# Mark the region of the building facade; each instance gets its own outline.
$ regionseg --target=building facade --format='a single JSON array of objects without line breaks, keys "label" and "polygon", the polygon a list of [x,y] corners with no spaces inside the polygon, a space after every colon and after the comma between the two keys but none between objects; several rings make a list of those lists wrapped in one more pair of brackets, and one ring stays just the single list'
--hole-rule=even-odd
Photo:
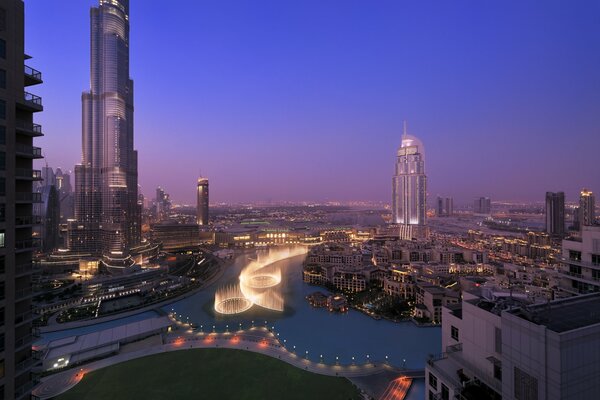
[{"label": "building facade", "polygon": [[208,225],[209,219],[209,182],[207,178],[199,177],[197,183],[197,225]]},{"label": "building facade", "polygon": [[595,224],[595,197],[592,192],[586,189],[583,189],[580,194],[579,205],[578,209],[579,217],[578,221],[579,223],[579,229],[581,229],[581,226],[590,226]]},{"label": "building facade", "polygon": [[474,200],[474,204],[473,213],[476,215],[490,215],[491,213],[491,199],[488,197],[479,197]]},{"label": "building facade", "polygon": [[111,265],[127,264],[130,248],[137,246],[141,239],[141,215],[137,200],[138,195],[137,172],[137,153],[134,149],[133,120],[133,82],[129,76],[129,0],[100,0],[99,6],[91,9],[91,90],[82,94],[82,151],[82,163],[75,168],[76,193],[75,214],[78,238],[71,242],[72,250],[87,251],[104,256],[104,262]]},{"label": "building facade", "polygon": [[0,399],[28,399],[33,385],[31,370],[34,361],[32,355],[32,323],[34,315],[32,311],[32,253],[39,249],[39,240],[33,237],[33,228],[36,224],[33,205],[41,201],[41,194],[33,191],[33,181],[41,178],[41,171],[33,170],[33,159],[41,158],[41,149],[33,146],[34,138],[42,136],[42,127],[34,122],[34,114],[43,110],[41,97],[28,92],[28,87],[42,83],[42,73],[24,64],[30,57],[25,54],[24,43],[24,3],[20,0],[5,0],[0,3]]},{"label": "building facade", "polygon": [[563,237],[565,233],[565,197],[564,192],[546,192],[545,207],[545,229],[548,234],[555,237]]},{"label": "building facade", "polygon": [[420,140],[413,136],[407,134],[405,126],[401,145],[397,152],[395,171],[393,178],[392,212],[394,223],[400,225],[400,236],[404,239],[418,238],[426,236],[426,184],[424,147]]}]

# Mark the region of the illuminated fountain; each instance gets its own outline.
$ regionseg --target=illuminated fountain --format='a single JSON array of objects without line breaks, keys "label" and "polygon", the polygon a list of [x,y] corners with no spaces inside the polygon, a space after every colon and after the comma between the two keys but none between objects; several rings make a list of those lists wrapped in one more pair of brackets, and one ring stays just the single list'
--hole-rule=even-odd
[{"label": "illuminated fountain", "polygon": [[221,314],[237,314],[246,311],[254,304],[275,311],[284,311],[284,301],[280,286],[282,279],[281,268],[273,264],[278,261],[306,253],[306,247],[294,247],[296,248],[280,249],[270,252],[266,257],[259,254],[257,260],[251,262],[241,271],[238,284],[225,286],[218,289],[215,294],[215,301],[214,305],[215,311]]}]

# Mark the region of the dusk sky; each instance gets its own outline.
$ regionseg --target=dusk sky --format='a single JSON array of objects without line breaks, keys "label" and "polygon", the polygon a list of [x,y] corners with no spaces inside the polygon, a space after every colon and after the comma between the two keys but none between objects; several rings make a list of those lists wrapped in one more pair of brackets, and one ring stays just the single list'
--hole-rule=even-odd
[{"label": "dusk sky", "polygon": [[[600,1],[357,1],[339,0],[265,1],[131,0],[131,75],[135,85],[135,146],[139,153],[139,179],[144,195],[154,197],[155,186],[162,185],[175,201],[194,203],[195,183],[200,172],[210,179],[211,201],[391,200],[391,184],[396,150],[400,143],[403,119],[407,119],[409,131],[425,144],[429,202],[437,195],[453,196],[458,204],[483,194],[495,200],[543,200],[545,191],[565,191],[568,200],[574,200],[583,186],[600,193]],[[46,135],[35,143],[42,147],[49,166],[70,169],[81,159],[81,92],[89,89],[89,9],[98,2],[93,0],[40,1],[26,0],[26,51],[35,57],[26,63],[42,71],[45,85],[33,88],[44,100],[45,111],[36,117]]]}]

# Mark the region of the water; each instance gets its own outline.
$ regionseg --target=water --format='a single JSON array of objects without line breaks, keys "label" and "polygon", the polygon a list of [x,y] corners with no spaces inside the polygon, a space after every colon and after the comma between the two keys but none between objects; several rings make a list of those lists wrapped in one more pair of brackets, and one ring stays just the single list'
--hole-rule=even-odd
[{"label": "water", "polygon": [[[198,326],[203,324],[203,331],[211,331],[214,325],[219,332],[225,330],[228,324],[230,330],[249,326],[253,319],[256,326],[264,326],[267,320],[269,327],[273,327],[287,347],[304,356],[308,350],[308,357],[313,360],[320,360],[322,355],[324,361],[334,363],[337,356],[340,363],[351,363],[353,356],[356,363],[366,362],[368,354],[370,361],[384,360],[387,355],[392,364],[409,368],[423,368],[428,355],[440,352],[440,329],[436,327],[417,327],[411,322],[395,323],[384,320],[375,320],[365,314],[352,310],[344,314],[331,313],[324,309],[317,309],[310,306],[304,297],[313,292],[326,290],[302,283],[302,262],[305,256],[299,256],[276,262],[282,271],[282,288],[285,299],[285,308],[284,313],[262,309],[255,305],[245,313],[231,316],[217,315],[213,309],[215,286],[166,307],[167,312],[173,310]],[[220,280],[218,285],[236,282],[240,271],[247,262],[247,257],[241,256],[231,265]]]},{"label": "water", "polygon": [[[249,262],[247,256],[240,256],[224,273],[218,283],[194,295],[163,308],[167,311],[174,310],[197,325],[203,325],[204,331],[212,330],[213,324],[219,332],[225,330],[227,324],[230,330],[238,328],[240,322],[244,328],[250,326],[253,319],[257,326],[264,326],[264,320],[268,321],[268,327],[274,326],[281,340],[291,349],[296,345],[296,352],[303,355],[308,351],[308,357],[317,362],[322,354],[324,362],[334,363],[336,355],[341,363],[351,363],[354,356],[356,363],[366,362],[368,354],[371,361],[384,360],[387,354],[390,363],[400,367],[415,368],[423,368],[428,354],[439,353],[441,340],[440,327],[419,328],[411,322],[395,323],[384,320],[375,320],[365,314],[352,310],[345,314],[330,313],[325,309],[312,308],[305,299],[306,295],[316,291],[326,291],[322,288],[308,285],[302,282],[302,262],[305,256],[299,256],[277,262],[282,271],[282,289],[285,300],[284,312],[269,311],[255,305],[245,313],[232,316],[216,315],[213,308],[214,294],[218,285],[237,282],[240,270]],[[64,337],[92,332],[156,316],[155,312],[144,312],[133,316],[96,325],[44,334],[42,338],[44,342]],[[415,393],[423,391],[416,384]]]}]

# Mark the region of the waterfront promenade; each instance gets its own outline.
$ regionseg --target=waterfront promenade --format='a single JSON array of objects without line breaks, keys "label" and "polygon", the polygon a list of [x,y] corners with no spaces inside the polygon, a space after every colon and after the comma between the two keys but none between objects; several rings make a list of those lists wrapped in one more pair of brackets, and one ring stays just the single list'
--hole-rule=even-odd
[{"label": "waterfront promenade", "polygon": [[229,332],[204,332],[190,329],[190,325],[173,319],[174,325],[179,328],[175,331],[166,335],[162,344],[151,346],[127,353],[123,353],[49,376],[43,379],[42,383],[35,389],[33,394],[40,399],[47,399],[57,396],[74,386],[89,372],[133,359],[160,353],[187,349],[210,348],[236,349],[260,353],[280,360],[301,369],[318,374],[350,378],[381,374],[385,372],[392,372],[400,376],[407,376],[406,381],[401,385],[394,385],[394,397],[385,397],[391,399],[402,400],[410,388],[410,377],[416,377],[424,375],[422,370],[405,370],[396,368],[384,362],[353,363],[348,365],[326,363],[319,357],[311,356],[319,361],[309,360],[308,353],[298,354],[292,349],[288,349],[278,340],[276,335],[264,327],[253,327],[248,329]]}]

